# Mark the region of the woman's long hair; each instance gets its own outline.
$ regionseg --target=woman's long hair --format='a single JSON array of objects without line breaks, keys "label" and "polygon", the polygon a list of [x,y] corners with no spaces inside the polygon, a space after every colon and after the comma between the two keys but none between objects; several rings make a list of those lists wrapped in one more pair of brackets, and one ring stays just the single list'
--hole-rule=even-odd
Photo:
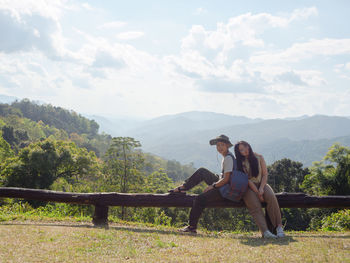
[{"label": "woman's long hair", "polygon": [[245,158],[246,157],[242,156],[239,150],[239,145],[241,144],[249,148],[248,149],[249,154],[247,158],[250,166],[251,174],[253,177],[257,177],[259,173],[258,160],[255,155],[249,143],[245,141],[240,141],[235,144],[234,149],[235,154],[237,161],[238,170],[243,171],[243,162]]}]

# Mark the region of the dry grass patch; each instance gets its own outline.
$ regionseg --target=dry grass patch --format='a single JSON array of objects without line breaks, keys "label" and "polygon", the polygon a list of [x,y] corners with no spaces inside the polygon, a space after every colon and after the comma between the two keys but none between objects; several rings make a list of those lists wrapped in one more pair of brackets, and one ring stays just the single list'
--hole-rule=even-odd
[{"label": "dry grass patch", "polygon": [[54,223],[50,222],[3,222],[0,226],[0,256],[1,262],[350,262],[350,232],[297,232],[287,233],[288,237],[276,240],[267,240],[261,239],[259,233],[208,233],[202,232],[197,236],[177,233],[173,228],[160,228],[123,224],[112,224],[108,230],[93,228],[89,223],[63,222]]}]

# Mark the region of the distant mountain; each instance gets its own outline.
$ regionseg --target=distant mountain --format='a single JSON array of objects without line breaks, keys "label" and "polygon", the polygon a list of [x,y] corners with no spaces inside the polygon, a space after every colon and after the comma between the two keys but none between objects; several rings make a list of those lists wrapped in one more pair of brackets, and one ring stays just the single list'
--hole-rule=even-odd
[{"label": "distant mountain", "polygon": [[211,112],[195,111],[187,112],[171,115],[166,115],[147,121],[147,124],[157,124],[178,121],[185,121],[184,125],[185,124],[189,124],[188,121],[191,121],[190,125],[195,129],[208,129],[208,122],[213,122],[209,124],[216,126],[217,127],[221,127],[234,124],[236,125],[239,124],[255,123],[264,120],[262,119],[252,119],[242,116],[236,116],[218,113]]},{"label": "distant mountain", "polygon": [[128,131],[135,128],[136,127],[141,124],[144,120],[133,118],[124,118],[106,117],[95,115],[87,115],[85,114],[84,116],[90,119],[94,120],[99,124],[100,128],[100,132],[104,132],[105,133],[110,134],[113,136],[128,136]]},{"label": "distant mountain", "polygon": [[[226,134],[235,142],[239,140],[246,140],[251,143],[254,149],[264,155],[268,163],[286,157],[302,162],[305,166],[309,166],[314,161],[320,160],[334,142],[339,141],[345,145],[350,145],[350,119],[346,117],[326,116],[319,115],[292,119],[253,120],[248,118],[204,113],[204,115],[215,117],[206,121],[205,117],[198,113],[194,120],[189,117],[193,113],[185,113],[171,116],[166,116],[141,123],[137,128],[128,131],[128,135],[140,140],[144,150],[168,159],[175,159],[183,163],[193,162],[196,167],[203,166],[218,171],[221,157],[217,155],[215,147],[209,147],[208,140],[220,134]],[[215,121],[219,118],[223,121]]]},{"label": "distant mountain", "polygon": [[289,117],[283,118],[281,119],[288,120],[299,120],[311,117],[308,115],[303,115],[301,116],[293,117]]},{"label": "distant mountain", "polygon": [[114,136],[129,136],[129,133],[139,136],[148,135],[157,137],[160,135],[167,132],[174,134],[175,133],[182,133],[185,131],[197,131],[225,127],[234,124],[243,124],[261,122],[264,119],[252,119],[241,116],[235,116],[217,113],[209,112],[191,111],[193,112],[188,112],[171,115],[166,115],[149,120],[145,120],[133,118],[113,118],[94,115],[84,115],[87,117],[93,119],[98,122],[100,126],[100,130],[108,133]]},{"label": "distant mountain", "polygon": [[274,143],[257,145],[256,150],[263,153],[267,161],[267,162],[271,163],[279,159],[284,158],[289,158],[298,161],[302,162],[305,166],[309,166],[315,161],[320,161],[325,155],[330,147],[335,143],[339,143],[345,146],[350,146],[350,136],[343,136],[329,139],[309,140],[293,141],[288,139],[284,139],[276,140]]},{"label": "distant mountain", "polygon": [[232,125],[249,124],[257,123],[263,121],[262,119],[251,119],[246,117],[221,114],[209,112],[188,112],[172,115],[168,115],[142,122],[133,129],[127,130],[128,134],[136,138],[140,138],[145,144],[152,144],[163,141],[171,140],[178,137],[185,137],[191,134],[209,130],[219,130]]},{"label": "distant mountain", "polygon": [[310,166],[313,161],[321,160],[331,145],[336,142],[350,147],[350,117],[344,117],[318,115],[312,116],[305,116],[281,119],[252,119],[241,116],[235,116],[217,113],[193,111],[172,115],[167,115],[149,120],[113,119],[96,116],[88,116],[100,124],[100,129],[115,136],[132,136],[141,142],[143,150],[171,160],[177,160],[184,164],[193,162],[196,167],[204,166],[219,173],[221,156],[217,154],[215,147],[209,146],[209,140],[220,134],[225,134],[229,136],[233,143],[239,140],[245,140],[252,144],[254,150],[264,155],[268,164],[285,157],[293,160],[302,162],[305,166]]}]

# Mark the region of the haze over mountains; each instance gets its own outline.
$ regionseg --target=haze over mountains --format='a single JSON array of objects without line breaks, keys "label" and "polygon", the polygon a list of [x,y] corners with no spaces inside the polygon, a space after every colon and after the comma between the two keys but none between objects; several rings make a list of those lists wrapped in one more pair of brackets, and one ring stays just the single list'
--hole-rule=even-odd
[{"label": "haze over mountains", "polygon": [[[316,115],[312,116],[303,116],[292,118],[266,120],[262,119],[253,119],[242,116],[235,116],[217,113],[193,111],[163,116],[149,120],[130,118],[116,118],[96,116],[86,116],[93,119],[100,125],[100,132],[105,132],[114,136],[126,136],[133,137],[141,142],[143,150],[160,156],[167,159],[179,161],[184,164],[193,162],[196,168],[203,166],[219,173],[221,157],[217,153],[215,147],[209,146],[208,140],[221,134],[227,134],[233,143],[239,140],[245,140],[252,144],[254,150],[264,155],[267,163],[271,163],[282,158],[289,158],[293,160],[302,162],[305,166],[309,166],[314,162],[322,159],[330,146],[336,142],[346,146],[350,146],[350,117]],[[0,95],[0,101],[7,103],[14,101],[15,97]]]},{"label": "haze over mountains", "polygon": [[264,120],[209,112],[187,112],[178,114],[164,116],[150,120],[130,122],[104,120],[95,116],[95,120],[101,125],[101,130],[107,131],[114,136],[130,136],[140,140],[144,151],[150,152],[168,159],[175,159],[183,163],[193,162],[196,167],[204,166],[215,171],[219,171],[221,157],[217,155],[215,147],[210,147],[208,141],[220,134],[226,134],[231,138],[233,143],[239,140],[245,140],[251,143],[255,151],[264,155],[267,162],[271,163],[284,157],[301,162],[306,166],[310,166],[313,161],[321,160],[331,145],[336,142],[350,147],[350,119],[346,117],[316,115],[312,116],[304,116],[293,118]]}]

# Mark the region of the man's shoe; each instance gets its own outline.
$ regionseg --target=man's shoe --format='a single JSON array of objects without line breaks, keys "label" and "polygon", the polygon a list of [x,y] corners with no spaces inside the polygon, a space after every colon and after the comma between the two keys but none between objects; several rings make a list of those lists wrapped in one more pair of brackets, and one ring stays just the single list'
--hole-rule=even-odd
[{"label": "man's shoe", "polygon": [[195,228],[191,226],[187,226],[179,230],[180,232],[189,233],[197,234],[196,228]]},{"label": "man's shoe", "polygon": [[263,234],[263,238],[277,238],[277,236],[272,233],[268,230],[266,230]]},{"label": "man's shoe", "polygon": [[186,188],[185,190],[183,186],[180,186],[175,188],[167,191],[170,193],[173,194],[186,194]]}]

